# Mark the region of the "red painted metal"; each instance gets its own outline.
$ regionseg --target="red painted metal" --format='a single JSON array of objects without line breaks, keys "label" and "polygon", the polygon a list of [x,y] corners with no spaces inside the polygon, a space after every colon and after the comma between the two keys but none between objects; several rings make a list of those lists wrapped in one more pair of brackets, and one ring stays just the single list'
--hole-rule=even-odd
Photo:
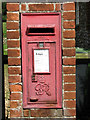
[{"label": "red painted metal", "polygon": [[[61,63],[62,59],[61,54],[61,13],[25,13],[21,14],[21,29],[22,41],[21,39],[22,47],[22,65],[23,85],[23,107],[26,108],[61,108],[62,106],[62,73],[62,67]],[[47,56],[47,60],[45,62],[44,58],[45,57],[46,58]],[[42,46],[38,45],[43,42]],[[42,59],[42,60],[41,64],[40,63],[40,59]],[[41,65],[43,66],[41,66],[37,65],[40,64]],[[40,55],[43,55],[41,58]],[[37,70],[36,65],[38,68]],[[34,56],[37,55],[39,56]],[[35,51],[35,55],[34,53]]]}]

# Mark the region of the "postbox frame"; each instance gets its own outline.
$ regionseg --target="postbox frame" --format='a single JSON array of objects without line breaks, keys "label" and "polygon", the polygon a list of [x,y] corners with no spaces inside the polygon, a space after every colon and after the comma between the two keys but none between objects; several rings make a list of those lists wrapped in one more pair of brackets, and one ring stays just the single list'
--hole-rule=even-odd
[{"label": "postbox frame", "polygon": [[[60,36],[59,41],[60,49],[59,50],[60,54],[59,52],[59,67],[61,67],[57,69],[59,69],[59,73],[58,73],[60,77],[58,79],[56,87],[57,85],[57,105],[56,103],[53,107],[51,103],[51,106],[47,107],[47,105],[43,105],[43,104],[39,106],[34,104],[28,104],[26,96],[27,96],[27,92],[26,94],[27,88],[27,83],[28,85],[27,81],[28,82],[25,77],[26,75],[27,74],[23,72],[26,70],[25,66],[26,66],[28,65],[24,64],[25,59],[26,60],[25,56],[25,52],[24,55],[22,52],[22,66],[23,80],[23,108],[62,108],[62,62],[61,64],[62,60],[62,55],[61,57],[62,53],[61,48],[62,50],[61,45],[61,13],[22,13],[21,16],[21,20],[22,22],[22,17],[25,16],[31,16],[38,15],[36,16],[40,15],[44,16],[42,15],[59,15],[59,21],[60,19],[59,24],[59,35],[60,33],[59,38]],[[35,42],[33,41],[29,41],[28,38],[26,42],[23,40],[22,41],[22,51],[25,50],[26,52],[26,49],[28,42]],[[22,27],[22,23],[21,26],[21,32],[23,28]],[[40,42],[42,41],[34,41],[36,42]],[[22,34],[22,39],[23,39],[23,35]],[[46,41],[49,42],[51,41]],[[25,70],[23,69],[25,68]]]}]

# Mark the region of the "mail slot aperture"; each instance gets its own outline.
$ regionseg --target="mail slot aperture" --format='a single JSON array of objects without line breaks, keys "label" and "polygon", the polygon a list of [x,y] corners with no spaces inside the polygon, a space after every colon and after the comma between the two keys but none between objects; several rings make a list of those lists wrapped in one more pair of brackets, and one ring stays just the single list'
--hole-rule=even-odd
[{"label": "mail slot aperture", "polygon": [[27,32],[26,30],[27,35],[34,36],[35,35],[39,36],[40,35],[55,35],[55,27],[53,26],[48,25],[50,26],[37,25],[33,25],[35,26],[28,26],[27,28]]},{"label": "mail slot aperture", "polygon": [[22,65],[23,85],[23,108],[61,108],[62,106],[62,79],[61,74],[62,76],[61,51],[61,13],[38,13],[34,14],[32,13],[28,14],[22,13],[21,18],[22,16],[22,24],[21,22],[22,30],[22,41],[21,39],[22,45]]},{"label": "mail slot aperture", "polygon": [[32,33],[54,33],[54,28],[29,28],[29,31],[27,32]]}]

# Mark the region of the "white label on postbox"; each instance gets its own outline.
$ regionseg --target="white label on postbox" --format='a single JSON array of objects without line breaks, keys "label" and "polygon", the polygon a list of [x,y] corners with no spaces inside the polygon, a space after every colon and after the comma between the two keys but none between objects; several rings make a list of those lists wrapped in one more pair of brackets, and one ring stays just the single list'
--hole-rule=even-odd
[{"label": "white label on postbox", "polygon": [[37,73],[44,73],[47,72],[45,73],[49,72],[49,50],[47,49],[34,49],[34,72]]}]

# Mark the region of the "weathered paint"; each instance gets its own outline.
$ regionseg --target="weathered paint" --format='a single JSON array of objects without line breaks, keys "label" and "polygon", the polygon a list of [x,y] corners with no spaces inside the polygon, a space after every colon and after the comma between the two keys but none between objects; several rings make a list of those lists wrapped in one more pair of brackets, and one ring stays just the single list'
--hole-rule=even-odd
[{"label": "weathered paint", "polygon": [[[26,108],[61,108],[62,106],[62,80],[61,73],[62,69],[61,62],[61,13],[24,13],[22,14],[21,15],[21,29],[22,41],[21,39],[22,45],[22,66],[23,84],[23,107]],[[43,71],[42,69],[41,72],[35,72],[35,58],[34,51],[36,50],[48,50],[49,58],[48,56],[49,64],[49,70]],[[41,47],[40,48],[39,43],[43,43],[43,47]],[[31,27],[33,29],[30,34]],[[41,30],[36,32],[35,30]],[[47,31],[44,32],[44,29],[45,30]],[[43,30],[43,32],[39,32],[42,31]],[[42,62],[41,65],[43,62],[42,60]]]}]

